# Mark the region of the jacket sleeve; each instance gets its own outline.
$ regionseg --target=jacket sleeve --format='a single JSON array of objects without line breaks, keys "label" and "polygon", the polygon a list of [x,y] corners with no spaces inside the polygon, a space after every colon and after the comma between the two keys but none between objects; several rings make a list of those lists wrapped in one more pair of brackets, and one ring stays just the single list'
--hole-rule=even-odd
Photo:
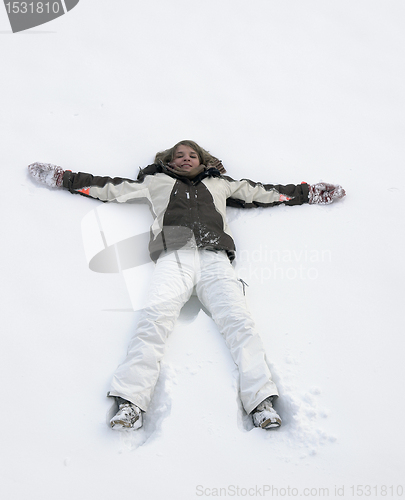
[{"label": "jacket sleeve", "polygon": [[79,194],[106,202],[114,201],[121,202],[125,202],[137,198],[149,198],[149,192],[147,184],[144,179],[140,180],[134,180],[117,177],[113,178],[109,177],[93,176],[92,174],[80,172],[76,173],[65,171],[62,184],[63,188],[67,189],[72,193]]},{"label": "jacket sleeve", "polygon": [[282,203],[288,205],[300,205],[308,202],[309,185],[307,183],[282,185],[264,184],[254,182],[248,179],[244,179],[236,181],[228,177],[225,177],[229,183],[229,195],[227,199],[227,206],[242,208],[267,207],[277,205]]}]

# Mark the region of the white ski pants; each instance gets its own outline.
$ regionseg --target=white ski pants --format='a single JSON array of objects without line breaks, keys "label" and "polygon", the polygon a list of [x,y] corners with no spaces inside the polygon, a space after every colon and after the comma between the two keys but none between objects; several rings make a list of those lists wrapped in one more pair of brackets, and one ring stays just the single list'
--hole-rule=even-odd
[{"label": "white ski pants", "polygon": [[268,396],[278,395],[277,388],[272,380],[263,345],[247,308],[241,284],[225,252],[202,249],[182,249],[162,254],[157,262],[150,285],[147,306],[142,310],[135,334],[129,345],[127,355],[123,362],[117,369],[113,377],[109,396],[118,396],[130,401],[146,412],[159,375],[160,363],[164,353],[165,342],[169,334],[173,329],[182,307],[189,300],[194,288],[200,301],[210,312],[224,339],[239,370],[239,385],[240,397],[245,411],[249,413]]}]

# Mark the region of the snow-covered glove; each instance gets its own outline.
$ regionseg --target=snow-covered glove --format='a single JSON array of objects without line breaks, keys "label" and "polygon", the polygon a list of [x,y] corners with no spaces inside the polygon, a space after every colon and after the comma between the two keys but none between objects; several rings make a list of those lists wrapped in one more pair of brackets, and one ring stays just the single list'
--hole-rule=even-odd
[{"label": "snow-covered glove", "polygon": [[309,185],[309,198],[308,200],[310,204],[329,204],[338,199],[343,198],[346,194],[344,189],[339,185],[330,184],[321,182],[323,183],[313,184],[315,185]]},{"label": "snow-covered glove", "polygon": [[45,184],[50,187],[61,187],[62,185],[64,170],[60,167],[52,164],[42,163],[37,163],[29,164],[28,168],[29,174],[36,180],[41,183]]}]

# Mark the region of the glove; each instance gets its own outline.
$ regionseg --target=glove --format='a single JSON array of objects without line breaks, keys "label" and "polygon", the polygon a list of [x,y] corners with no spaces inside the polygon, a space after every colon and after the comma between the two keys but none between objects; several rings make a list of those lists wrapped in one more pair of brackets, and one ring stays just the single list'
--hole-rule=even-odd
[{"label": "glove", "polygon": [[52,164],[42,163],[33,163],[28,166],[28,170],[30,175],[37,181],[46,185],[54,188],[63,186],[62,185],[64,170],[60,167]]},{"label": "glove", "polygon": [[336,185],[325,183],[317,183],[319,184],[309,185],[309,204],[331,204],[335,200],[342,198],[346,195],[345,191],[340,185]]}]

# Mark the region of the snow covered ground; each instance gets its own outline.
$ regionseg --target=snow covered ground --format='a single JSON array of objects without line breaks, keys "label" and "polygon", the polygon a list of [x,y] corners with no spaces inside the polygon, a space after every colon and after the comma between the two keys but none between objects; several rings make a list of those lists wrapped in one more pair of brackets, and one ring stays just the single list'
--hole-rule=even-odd
[{"label": "snow covered ground", "polygon": [[[170,0],[131,1],[83,0],[67,15],[28,31],[12,35],[5,10],[0,6],[1,97],[1,136],[0,163],[2,187],[1,312],[0,368],[2,384],[0,493],[15,500],[140,498],[144,499],[212,497],[354,497],[404,496],[404,290],[404,116],[405,6],[402,0],[251,0]],[[150,163],[156,151],[168,148],[181,139],[193,139],[222,159],[231,177],[283,184],[324,180],[345,186],[347,198],[330,206],[303,206],[228,212],[239,252],[237,267],[248,286],[248,300],[266,346],[281,394],[278,408],[285,424],[275,432],[251,429],[238,404],[235,366],[211,319],[191,301],[169,340],[161,378],[143,429],[130,435],[113,432],[105,425],[112,402],[105,397],[112,373],[124,354],[138,315],[133,309],[123,275],[95,273],[88,268],[80,224],[99,205],[92,200],[36,185],[27,177],[26,166],[35,161],[56,163],[68,169],[103,175],[134,177],[139,167]],[[122,207],[126,218],[147,220],[142,206]]]}]

